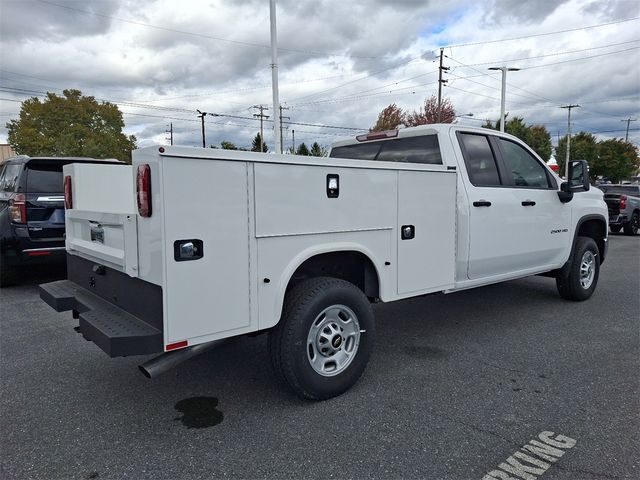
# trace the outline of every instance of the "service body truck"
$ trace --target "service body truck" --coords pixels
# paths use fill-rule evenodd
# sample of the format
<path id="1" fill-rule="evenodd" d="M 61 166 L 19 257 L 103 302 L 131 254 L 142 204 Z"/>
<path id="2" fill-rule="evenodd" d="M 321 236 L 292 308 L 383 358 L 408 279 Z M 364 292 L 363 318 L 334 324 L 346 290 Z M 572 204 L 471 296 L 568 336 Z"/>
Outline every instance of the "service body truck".
<path id="1" fill-rule="evenodd" d="M 72 310 L 82 334 L 112 356 L 160 354 L 140 367 L 150 378 L 230 337 L 268 331 L 270 355 L 276 374 L 299 396 L 319 400 L 340 394 L 356 382 L 365 368 L 375 337 L 371 302 L 389 302 L 436 292 L 451 292 L 537 274 L 554 277 L 561 297 L 585 301 L 593 293 L 607 248 L 607 208 L 601 191 L 589 188 L 586 162 L 572 162 L 569 183 L 557 177 L 529 147 L 513 136 L 489 130 L 446 124 L 373 133 L 334 143 L 328 158 L 194 148 L 158 146 L 134 150 L 132 167 L 74 164 L 65 167 L 67 280 L 41 285 L 41 298 L 58 311 Z"/>

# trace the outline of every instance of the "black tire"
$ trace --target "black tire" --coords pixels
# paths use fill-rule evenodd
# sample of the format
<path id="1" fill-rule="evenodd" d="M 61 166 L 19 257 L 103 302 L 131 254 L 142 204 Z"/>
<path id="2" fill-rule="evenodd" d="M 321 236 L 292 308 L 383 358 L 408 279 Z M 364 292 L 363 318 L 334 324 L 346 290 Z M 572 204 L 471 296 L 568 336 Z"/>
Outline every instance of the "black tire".
<path id="1" fill-rule="evenodd" d="M 596 287 L 599 276 L 600 260 L 598 248 L 594 240 L 588 237 L 578 237 L 576 242 L 567 276 L 559 275 L 556 279 L 556 283 L 558 291 L 561 297 L 568 300 L 579 301 L 584 301 L 591 297 Z"/>
<path id="2" fill-rule="evenodd" d="M 613 225 L 609 227 L 611 231 L 611 232 L 615 233 L 619 233 L 621 231 L 622 227 L 621 225 Z"/>
<path id="3" fill-rule="evenodd" d="M 623 227 L 625 235 L 637 235 L 640 221 L 640 217 L 637 211 L 632 214 L 631 222 L 625 223 Z"/>
<path id="4" fill-rule="evenodd" d="M 269 334 L 269 348 L 272 365 L 277 376 L 295 393 L 303 399 L 322 400 L 342 394 L 356 383 L 364 371 L 374 343 L 374 317 L 370 302 L 361 290 L 349 282 L 339 279 L 327 277 L 319 277 L 302 281 L 296 285 L 286 294 L 282 316 L 278 325 Z M 330 344 L 323 344 L 336 352 L 319 355 L 315 349 L 325 339 L 323 332 L 330 329 L 326 326 L 322 331 L 318 330 L 316 336 L 313 332 L 330 321 L 330 313 L 335 311 L 348 311 L 347 321 L 340 315 L 345 328 L 354 330 L 348 338 L 340 325 Z M 340 359 L 336 364 L 335 374 L 328 370 L 324 375 L 316 370 L 321 362 L 323 366 L 331 364 L 331 355 L 341 359 L 346 357 L 350 347 L 352 356 L 340 366 Z M 313 367 L 311 358 L 317 356 L 318 363 Z M 309 340 L 311 337 L 319 339 L 317 343 Z"/>

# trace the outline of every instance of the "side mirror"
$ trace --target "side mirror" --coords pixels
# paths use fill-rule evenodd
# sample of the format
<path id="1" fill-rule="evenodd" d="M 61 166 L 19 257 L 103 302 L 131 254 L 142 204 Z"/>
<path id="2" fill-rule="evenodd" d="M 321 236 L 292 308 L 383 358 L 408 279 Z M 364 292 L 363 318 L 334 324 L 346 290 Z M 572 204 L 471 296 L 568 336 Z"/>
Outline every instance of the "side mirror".
<path id="1" fill-rule="evenodd" d="M 576 161 L 571 161 L 569 165 L 569 176 L 568 180 L 571 187 L 572 191 L 589 191 L 590 187 L 588 164 L 586 160 L 578 160 Z"/>
<path id="2" fill-rule="evenodd" d="M 558 197 L 562 203 L 566 203 L 572 200 L 574 192 L 583 191 L 587 191 L 590 189 L 590 185 L 588 169 L 588 163 L 584 160 L 578 160 L 569 162 L 569 168 L 568 181 L 562 183 L 558 192 Z"/>

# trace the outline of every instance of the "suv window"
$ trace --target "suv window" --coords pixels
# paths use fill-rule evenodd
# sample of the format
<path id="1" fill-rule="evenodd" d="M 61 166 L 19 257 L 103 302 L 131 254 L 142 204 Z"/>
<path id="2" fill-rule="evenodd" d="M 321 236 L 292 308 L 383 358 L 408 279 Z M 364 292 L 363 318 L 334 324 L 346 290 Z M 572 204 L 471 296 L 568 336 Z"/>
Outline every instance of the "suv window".
<path id="1" fill-rule="evenodd" d="M 420 135 L 422 136 L 409 137 L 372 143 L 365 143 L 345 146 L 332 149 L 330 156 L 336 158 L 348 158 L 397 162 L 431 164 L 442 164 L 442 160 L 437 135 Z"/>
<path id="2" fill-rule="evenodd" d="M 14 192 L 16 189 L 21 168 L 21 164 L 9 164 L 5 165 L 0 174 L 0 191 L 10 192 Z"/>
<path id="3" fill-rule="evenodd" d="M 464 133 L 460 133 L 459 136 L 463 149 L 464 159 L 470 181 L 475 186 L 500 186 L 501 182 L 497 167 L 495 158 L 487 136 L 479 134 Z"/>
<path id="4" fill-rule="evenodd" d="M 640 196 L 640 187 L 636 185 L 620 186 L 615 186 L 603 185 L 598 187 L 606 193 L 617 194 L 627 194 L 633 196 Z"/>
<path id="5" fill-rule="evenodd" d="M 48 192 L 46 193 L 60 192 L 64 192 L 63 181 L 62 165 L 60 164 L 53 165 L 35 164 L 27 164 L 27 192 Z"/>
<path id="6" fill-rule="evenodd" d="M 507 169 L 513 180 L 513 185 L 521 187 L 544 188 L 550 188 L 549 181 L 545 168 L 540 164 L 536 158 L 520 145 L 516 143 L 502 138 L 497 138 L 500 144 L 503 152 L 504 161 Z"/>

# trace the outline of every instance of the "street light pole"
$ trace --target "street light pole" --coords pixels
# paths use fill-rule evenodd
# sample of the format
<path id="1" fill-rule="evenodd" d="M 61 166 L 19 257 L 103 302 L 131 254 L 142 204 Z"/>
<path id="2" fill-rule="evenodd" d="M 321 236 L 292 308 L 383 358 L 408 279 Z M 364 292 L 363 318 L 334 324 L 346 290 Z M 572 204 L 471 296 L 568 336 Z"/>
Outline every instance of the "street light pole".
<path id="1" fill-rule="evenodd" d="M 570 149 L 571 127 L 571 108 L 579 108 L 580 106 L 576 104 L 571 104 L 569 105 L 562 106 L 559 108 L 568 109 L 568 128 L 567 141 L 565 161 L 565 180 L 570 182 L 569 175 L 569 167 Z"/>
<path id="2" fill-rule="evenodd" d="M 505 132 L 505 115 L 506 85 L 506 81 L 507 71 L 519 71 L 519 68 L 509 68 L 505 66 L 500 67 L 491 67 L 487 70 L 498 70 L 502 72 L 502 78 L 501 101 L 500 131 Z"/>
<path id="3" fill-rule="evenodd" d="M 271 65 L 272 73 L 272 87 L 274 127 L 275 147 L 275 153 L 282 153 L 282 145 L 281 138 L 278 134 L 281 127 L 281 121 L 277 114 L 279 107 L 278 68 L 278 61 L 276 19 L 276 0 L 270 0 L 270 22 L 271 56 L 272 61 Z"/>

